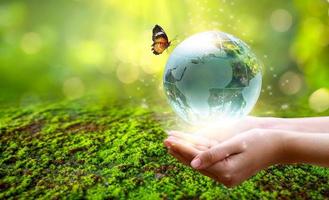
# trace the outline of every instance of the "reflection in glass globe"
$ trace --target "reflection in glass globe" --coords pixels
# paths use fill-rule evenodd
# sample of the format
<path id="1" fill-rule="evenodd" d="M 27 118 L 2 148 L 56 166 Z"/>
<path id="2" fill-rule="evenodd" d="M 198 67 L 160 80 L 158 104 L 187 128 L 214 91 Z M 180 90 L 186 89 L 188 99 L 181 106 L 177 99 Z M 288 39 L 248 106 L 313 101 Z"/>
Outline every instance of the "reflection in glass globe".
<path id="1" fill-rule="evenodd" d="M 238 39 L 228 34 L 217 31 L 210 31 L 196 34 L 186 39 L 175 48 L 171 54 L 167 62 L 164 74 L 163 81 L 165 92 L 174 111 L 185 121 L 192 124 L 207 124 L 210 122 L 216 122 L 225 119 L 234 119 L 242 117 L 246 115 L 251 111 L 257 100 L 260 94 L 262 77 L 260 63 L 245 43 Z"/>

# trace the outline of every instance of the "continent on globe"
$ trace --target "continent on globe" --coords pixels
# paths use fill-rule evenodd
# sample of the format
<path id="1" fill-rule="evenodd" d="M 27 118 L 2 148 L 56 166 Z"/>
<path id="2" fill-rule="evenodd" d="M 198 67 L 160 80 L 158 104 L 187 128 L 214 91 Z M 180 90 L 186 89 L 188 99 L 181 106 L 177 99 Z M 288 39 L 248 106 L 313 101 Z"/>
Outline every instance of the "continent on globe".
<path id="1" fill-rule="evenodd" d="M 246 105 L 246 101 L 243 96 L 242 93 L 242 88 L 213 88 L 208 90 L 210 94 L 208 99 L 209 109 L 209 114 L 212 115 L 219 115 L 219 113 L 223 113 L 224 114 L 226 110 L 224 109 L 229 109 L 231 113 L 234 113 L 234 115 L 239 115 L 243 113 L 240 113 Z"/>
<path id="2" fill-rule="evenodd" d="M 187 107 L 188 109 L 189 107 L 189 106 L 185 97 L 183 93 L 179 90 L 175 84 L 176 82 L 181 80 L 183 77 L 186 70 L 186 67 L 185 67 L 179 78 L 176 78 L 173 73 L 177 68 L 173 68 L 169 69 L 169 71 L 165 76 L 165 80 L 166 84 L 164 85 L 165 89 L 167 92 L 167 96 L 174 101 L 175 101 L 175 106 L 179 106 L 181 110 L 185 112 Z"/>

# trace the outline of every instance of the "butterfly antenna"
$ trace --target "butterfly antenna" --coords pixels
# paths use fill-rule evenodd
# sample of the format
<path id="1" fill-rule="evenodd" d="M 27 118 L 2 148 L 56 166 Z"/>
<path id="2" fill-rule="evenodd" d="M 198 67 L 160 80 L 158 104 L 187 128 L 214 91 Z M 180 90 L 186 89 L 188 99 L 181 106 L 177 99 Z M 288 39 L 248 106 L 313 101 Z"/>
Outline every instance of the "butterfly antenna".
<path id="1" fill-rule="evenodd" d="M 178 35 L 176 35 L 171 41 L 170 40 L 171 44 L 175 43 L 176 40 L 177 42 L 177 39 Z"/>
<path id="2" fill-rule="evenodd" d="M 177 40 L 178 35 L 176 35 L 170 42 L 171 46 L 177 44 L 175 43 Z M 169 48 L 168 49 L 167 47 L 166 52 L 169 53 Z"/>

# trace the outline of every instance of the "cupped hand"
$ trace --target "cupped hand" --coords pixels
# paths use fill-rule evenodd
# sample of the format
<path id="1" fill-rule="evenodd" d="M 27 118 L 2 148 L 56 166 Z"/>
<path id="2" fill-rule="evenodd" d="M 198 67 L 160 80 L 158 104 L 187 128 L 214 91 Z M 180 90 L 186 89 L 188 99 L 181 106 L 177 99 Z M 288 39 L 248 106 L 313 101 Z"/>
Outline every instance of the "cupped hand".
<path id="1" fill-rule="evenodd" d="M 253 175 L 260 170 L 265 168 L 277 162 L 283 151 L 280 133 L 276 130 L 260 129 L 256 128 L 245 131 L 221 141 L 212 139 L 198 135 L 192 135 L 176 132 L 167 138 L 164 142 L 169 149 L 169 153 L 183 163 L 191 166 L 200 172 L 229 187 L 235 186 Z"/>
<path id="2" fill-rule="evenodd" d="M 187 147 L 193 148 L 197 150 L 202 151 L 206 150 L 218 144 L 223 141 L 236 135 L 240 133 L 251 129 L 256 128 L 262 127 L 265 122 L 264 118 L 252 117 L 249 116 L 244 118 L 238 122 L 226 122 L 219 124 L 208 126 L 197 131 L 193 133 L 186 133 L 179 131 L 169 131 L 168 133 L 169 137 L 164 141 L 165 146 L 170 147 L 173 142 L 174 141 L 179 143 L 178 147 L 181 147 L 183 143 L 185 148 L 181 148 L 183 149 L 172 147 L 169 153 L 175 157 L 183 163 L 189 165 L 189 164 L 193 158 L 184 153 L 187 152 L 180 152 L 180 150 L 187 150 Z"/>

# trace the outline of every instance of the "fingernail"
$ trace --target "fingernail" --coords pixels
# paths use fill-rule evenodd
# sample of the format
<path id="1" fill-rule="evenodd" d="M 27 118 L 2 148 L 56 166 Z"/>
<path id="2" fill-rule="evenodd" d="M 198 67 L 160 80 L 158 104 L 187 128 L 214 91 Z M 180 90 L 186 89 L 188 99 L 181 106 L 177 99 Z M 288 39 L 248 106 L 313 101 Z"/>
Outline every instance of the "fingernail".
<path id="1" fill-rule="evenodd" d="M 196 169 L 200 167 L 201 165 L 201 160 L 198 158 L 194 159 L 191 163 L 191 166 Z"/>
<path id="2" fill-rule="evenodd" d="M 172 147 L 171 146 L 171 143 L 168 141 L 164 141 L 164 145 L 168 148 Z"/>

